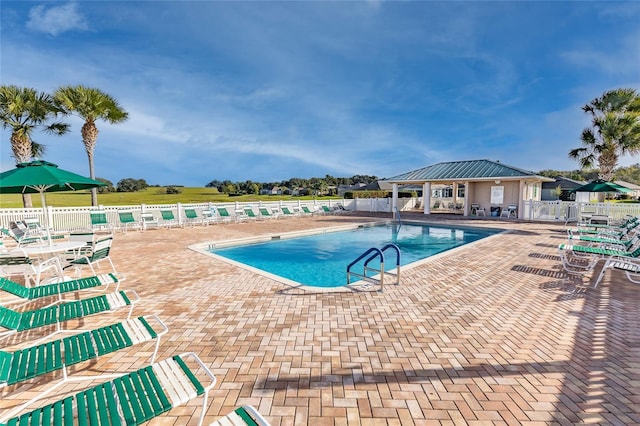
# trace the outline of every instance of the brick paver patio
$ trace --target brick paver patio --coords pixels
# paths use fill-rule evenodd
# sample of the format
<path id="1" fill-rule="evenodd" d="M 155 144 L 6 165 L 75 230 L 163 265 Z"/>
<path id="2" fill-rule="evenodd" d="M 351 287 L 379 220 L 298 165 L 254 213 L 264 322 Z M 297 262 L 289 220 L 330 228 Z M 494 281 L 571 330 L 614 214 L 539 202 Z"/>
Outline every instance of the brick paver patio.
<path id="1" fill-rule="evenodd" d="M 575 281 L 567 281 L 558 257 L 557 245 L 566 239 L 562 226 L 545 223 L 455 219 L 457 223 L 502 228 L 511 230 L 403 271 L 401 286 L 388 285 L 385 292 L 369 291 L 326 292 L 292 287 L 188 249 L 189 245 L 202 242 L 389 218 L 387 216 L 350 216 L 290 218 L 274 221 L 116 234 L 112 258 L 118 270 L 128 276 L 122 288 L 136 290 L 143 300 L 133 314 L 158 314 L 170 328 L 161 345 L 159 359 L 190 350 L 198 354 L 218 378 L 206 411 L 205 425 L 245 403 L 255 406 L 273 425 L 578 424 L 640 424 L 640 286 L 627 283 L 623 274 L 610 270 L 598 288 L 575 293 Z M 126 371 L 144 366 L 153 347 L 149 345 L 121 351 L 78 367 L 73 374 L 92 374 L 103 371 Z M 0 389 L 0 409 L 4 411 L 48 386 L 46 379 Z M 153 425 L 197 424 L 200 399 L 149 422 Z M 124 318 L 122 312 L 87 318 L 75 325 L 90 329 Z M 83 384 L 65 385 L 59 394 L 87 386 Z M 10 344 L 19 347 L 27 342 L 22 335 Z M 430 219 L 445 220 L 445 216 L 431 215 Z"/>

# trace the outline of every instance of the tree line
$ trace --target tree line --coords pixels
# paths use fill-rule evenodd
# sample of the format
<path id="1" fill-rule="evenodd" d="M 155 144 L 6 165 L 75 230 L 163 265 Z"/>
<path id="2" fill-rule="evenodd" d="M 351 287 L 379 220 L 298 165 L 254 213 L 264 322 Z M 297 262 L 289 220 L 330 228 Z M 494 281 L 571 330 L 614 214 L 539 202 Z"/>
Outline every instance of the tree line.
<path id="1" fill-rule="evenodd" d="M 378 176 L 366 175 L 355 175 L 351 177 L 336 177 L 326 174 L 324 178 L 317 177 L 307 178 L 291 178 L 287 180 L 267 182 L 254 182 L 250 180 L 238 182 L 214 180 L 204 185 L 207 187 L 217 188 L 219 192 L 229 194 L 258 194 L 263 190 L 271 190 L 275 187 L 284 194 L 290 194 L 296 191 L 301 195 L 337 195 L 336 189 L 339 185 L 351 185 L 361 183 L 365 185 L 379 180 Z"/>

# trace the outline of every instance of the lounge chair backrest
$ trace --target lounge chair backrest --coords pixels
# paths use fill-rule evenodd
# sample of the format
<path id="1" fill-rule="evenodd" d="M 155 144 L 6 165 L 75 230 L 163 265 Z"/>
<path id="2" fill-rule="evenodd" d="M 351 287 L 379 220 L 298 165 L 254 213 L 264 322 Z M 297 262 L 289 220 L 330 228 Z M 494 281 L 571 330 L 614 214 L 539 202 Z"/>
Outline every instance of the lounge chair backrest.
<path id="1" fill-rule="evenodd" d="M 218 212 L 221 217 L 229 217 L 230 215 L 227 210 L 226 208 L 220 207 L 216 209 L 218 210 Z"/>
<path id="2" fill-rule="evenodd" d="M 112 245 L 113 239 L 112 237 L 108 237 L 94 242 L 93 249 L 93 253 L 89 256 L 88 256 L 90 260 L 94 261 L 100 259 L 108 257 Z"/>
<path id="3" fill-rule="evenodd" d="M 30 289 L 20 284 L 6 278 L 0 276 L 0 290 L 7 292 L 7 293 L 15 295 L 22 298 L 29 298 L 30 293 Z"/>
<path id="4" fill-rule="evenodd" d="M 135 222 L 135 219 L 132 211 L 121 211 L 119 212 L 118 213 L 120 222 L 124 224 L 128 223 L 132 223 Z"/>
<path id="5" fill-rule="evenodd" d="M 95 239 L 95 234 L 92 232 L 74 232 L 69 235 L 69 240 L 72 241 L 80 241 L 88 243 L 93 243 Z"/>
<path id="6" fill-rule="evenodd" d="M 107 217 L 105 211 L 100 210 L 98 211 L 94 211 L 90 212 L 90 216 L 92 225 L 101 225 L 108 224 L 108 222 Z"/>
<path id="7" fill-rule="evenodd" d="M 249 217 L 256 217 L 256 216 L 252 208 L 248 207 L 247 206 L 244 210 L 245 214 Z"/>
<path id="8" fill-rule="evenodd" d="M 28 230 L 41 231 L 41 226 L 38 218 L 32 217 L 27 217 L 29 218 L 24 218 L 23 222 L 27 227 Z"/>
<path id="9" fill-rule="evenodd" d="M 172 210 L 161 210 L 161 215 L 164 221 L 165 220 L 171 220 L 169 221 L 175 220 L 175 218 Z"/>
<path id="10" fill-rule="evenodd" d="M 198 217 L 197 213 L 195 209 L 184 209 L 185 215 L 186 218 L 191 219 L 197 219 Z"/>
<path id="11" fill-rule="evenodd" d="M 28 229 L 27 225 L 22 221 L 14 221 L 10 223 L 10 228 L 18 238 L 19 238 L 26 234 L 26 233 Z"/>
<path id="12" fill-rule="evenodd" d="M 284 214 L 287 215 L 293 215 L 293 213 L 287 208 L 289 207 L 282 207 L 281 209 Z"/>
<path id="13" fill-rule="evenodd" d="M 8 329 L 13 330 L 18 329 L 19 325 L 20 325 L 21 315 L 19 312 L 12 310 L 0 305 L 0 326 Z"/>

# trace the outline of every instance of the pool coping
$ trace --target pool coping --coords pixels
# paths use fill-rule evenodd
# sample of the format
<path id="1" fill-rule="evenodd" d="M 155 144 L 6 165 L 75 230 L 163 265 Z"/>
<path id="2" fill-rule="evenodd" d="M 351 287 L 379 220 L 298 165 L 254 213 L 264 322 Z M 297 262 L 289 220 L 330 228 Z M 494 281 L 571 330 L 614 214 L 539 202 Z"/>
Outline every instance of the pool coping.
<path id="1" fill-rule="evenodd" d="M 302 291 L 307 292 L 321 293 L 376 291 L 381 291 L 379 284 L 362 280 L 340 286 L 330 287 L 310 286 L 263 270 L 208 251 L 217 248 L 224 248 L 249 244 L 267 242 L 275 240 L 289 239 L 335 232 L 347 231 L 360 228 L 392 224 L 396 221 L 387 219 L 365 223 L 327 227 L 287 232 L 273 233 L 247 237 L 209 241 L 188 245 L 188 249 L 249 271 Z M 437 260 L 443 256 L 455 253 L 461 250 L 471 248 L 475 245 L 486 240 L 513 231 L 506 229 L 490 228 L 497 231 L 491 235 L 461 246 L 455 247 L 400 267 L 400 272 L 418 267 L 430 262 Z M 405 220 L 401 224 L 429 225 L 443 227 L 451 227 L 440 222 Z M 487 229 L 482 227 L 466 225 L 455 225 L 460 228 Z M 401 284 L 391 284 L 385 283 L 384 288 Z M 379 279 L 379 275 L 374 275 L 371 280 Z"/>

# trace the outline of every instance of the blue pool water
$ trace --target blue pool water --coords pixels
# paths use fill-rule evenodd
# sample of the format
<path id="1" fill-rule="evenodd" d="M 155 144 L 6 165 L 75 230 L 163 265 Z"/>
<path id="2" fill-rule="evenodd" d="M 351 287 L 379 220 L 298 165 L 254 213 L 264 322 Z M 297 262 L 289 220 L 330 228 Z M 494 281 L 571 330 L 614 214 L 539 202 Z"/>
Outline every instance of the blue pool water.
<path id="1" fill-rule="evenodd" d="M 371 247 L 381 248 L 388 243 L 397 244 L 401 253 L 401 265 L 406 265 L 456 247 L 493 235 L 500 231 L 477 228 L 406 224 L 388 224 L 377 226 L 368 226 L 346 231 L 330 232 L 301 237 L 209 250 L 212 253 L 306 285 L 321 287 L 334 287 L 346 285 L 346 266 Z M 391 249 L 385 252 L 385 270 L 395 272 L 396 256 Z M 363 267 L 355 265 L 352 270 L 362 273 Z M 370 262 L 371 267 L 379 269 L 380 263 Z"/>

